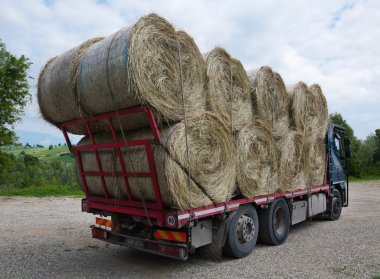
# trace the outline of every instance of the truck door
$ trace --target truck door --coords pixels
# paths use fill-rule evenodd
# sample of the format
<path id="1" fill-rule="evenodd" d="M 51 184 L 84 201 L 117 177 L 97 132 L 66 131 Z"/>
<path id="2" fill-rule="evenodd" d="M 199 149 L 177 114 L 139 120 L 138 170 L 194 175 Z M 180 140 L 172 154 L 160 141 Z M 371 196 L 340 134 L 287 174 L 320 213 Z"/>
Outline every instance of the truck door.
<path id="1" fill-rule="evenodd" d="M 346 183 L 347 173 L 347 160 L 349 156 L 347 153 L 347 147 L 349 147 L 349 141 L 346 141 L 345 135 L 345 131 L 340 127 L 335 126 L 329 133 L 329 152 L 330 156 L 329 161 L 330 179 L 332 183 L 336 188 L 340 189 L 342 196 L 343 206 L 348 206 L 348 180 Z"/>
<path id="2" fill-rule="evenodd" d="M 333 184 L 342 183 L 346 182 L 345 181 L 345 172 L 346 174 L 345 165 L 345 160 L 343 151 L 342 147 L 342 139 L 339 134 L 335 133 L 334 132 L 333 138 L 331 154 L 332 173 L 331 174 L 333 182 Z"/>

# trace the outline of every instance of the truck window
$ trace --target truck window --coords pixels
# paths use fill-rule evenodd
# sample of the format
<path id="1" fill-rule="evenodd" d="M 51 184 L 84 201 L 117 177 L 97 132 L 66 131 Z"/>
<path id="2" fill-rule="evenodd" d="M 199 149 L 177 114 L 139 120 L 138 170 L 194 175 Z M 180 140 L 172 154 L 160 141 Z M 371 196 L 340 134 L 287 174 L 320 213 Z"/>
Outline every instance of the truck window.
<path id="1" fill-rule="evenodd" d="M 335 138 L 334 142 L 335 140 L 335 147 L 339 154 L 341 153 L 340 139 L 336 137 Z"/>

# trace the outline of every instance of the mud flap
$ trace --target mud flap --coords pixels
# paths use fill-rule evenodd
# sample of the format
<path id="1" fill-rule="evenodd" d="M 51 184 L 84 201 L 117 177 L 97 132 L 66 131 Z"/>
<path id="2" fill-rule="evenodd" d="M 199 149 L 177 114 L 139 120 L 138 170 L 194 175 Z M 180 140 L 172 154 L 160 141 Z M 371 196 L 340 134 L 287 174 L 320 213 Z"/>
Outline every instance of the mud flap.
<path id="1" fill-rule="evenodd" d="M 217 228 L 213 228 L 213 232 L 212 238 L 213 236 L 213 242 L 203 247 L 201 247 L 201 254 L 202 254 L 207 257 L 214 261 L 219 262 L 223 261 L 222 260 L 222 251 L 226 241 L 226 239 L 228 235 L 228 230 L 230 222 L 236 213 L 236 210 L 235 212 L 231 212 L 227 218 L 220 222 L 218 227 Z"/>

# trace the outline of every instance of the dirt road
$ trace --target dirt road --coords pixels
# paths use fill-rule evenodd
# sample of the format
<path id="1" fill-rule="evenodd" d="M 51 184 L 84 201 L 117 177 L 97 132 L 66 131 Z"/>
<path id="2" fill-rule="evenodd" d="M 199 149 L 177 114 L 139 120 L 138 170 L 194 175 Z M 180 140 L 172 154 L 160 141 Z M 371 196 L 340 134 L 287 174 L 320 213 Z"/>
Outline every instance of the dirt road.
<path id="1" fill-rule="evenodd" d="M 350 206 L 344 209 L 341 218 L 337 221 L 308 221 L 293 227 L 286 243 L 281 246 L 275 247 L 258 244 L 250 256 L 240 260 L 224 259 L 222 263 L 215 263 L 197 254 L 191 256 L 187 263 L 148 254 L 121 247 L 110 245 L 91 239 L 89 227 L 94 221 L 94 216 L 80 212 L 80 199 L 74 198 L 0 198 L 1 223 L 0 228 L 0 278 L 170 278 L 371 278 L 375 275 L 380 275 L 380 182 L 370 182 L 351 185 Z"/>

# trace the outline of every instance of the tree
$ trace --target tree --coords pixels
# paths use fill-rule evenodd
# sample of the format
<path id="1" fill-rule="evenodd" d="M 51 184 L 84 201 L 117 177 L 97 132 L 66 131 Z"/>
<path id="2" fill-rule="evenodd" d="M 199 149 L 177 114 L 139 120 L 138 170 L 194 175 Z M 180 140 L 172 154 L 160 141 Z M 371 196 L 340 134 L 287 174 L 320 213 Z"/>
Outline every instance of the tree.
<path id="1" fill-rule="evenodd" d="M 375 132 L 374 139 L 375 137 L 375 143 L 376 149 L 374 150 L 373 159 L 374 163 L 380 162 L 380 129 L 376 129 Z"/>
<path id="2" fill-rule="evenodd" d="M 49 145 L 49 148 L 47 149 L 52 150 L 53 149 L 53 145 Z"/>
<path id="3" fill-rule="evenodd" d="M 346 130 L 346 134 L 347 136 L 351 141 L 351 148 L 352 152 L 350 160 L 348 162 L 348 174 L 357 177 L 361 177 L 362 173 L 362 167 L 360 159 L 360 151 L 361 143 L 359 139 L 357 139 L 352 128 L 351 127 L 342 116 L 340 113 L 332 113 L 334 114 L 330 114 L 330 122 L 336 124 L 343 126 Z"/>
<path id="4" fill-rule="evenodd" d="M 23 113 L 23 110 L 26 105 L 31 99 L 31 95 L 29 91 L 29 85 L 28 81 L 29 77 L 27 71 L 30 67 L 31 63 L 29 59 L 23 55 L 19 57 L 16 57 L 6 50 L 4 43 L 0 39 L 0 100 L 1 98 L 0 107 L 0 145 L 14 144 L 17 138 L 15 133 L 12 129 L 14 124 L 20 119 Z"/>

